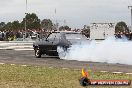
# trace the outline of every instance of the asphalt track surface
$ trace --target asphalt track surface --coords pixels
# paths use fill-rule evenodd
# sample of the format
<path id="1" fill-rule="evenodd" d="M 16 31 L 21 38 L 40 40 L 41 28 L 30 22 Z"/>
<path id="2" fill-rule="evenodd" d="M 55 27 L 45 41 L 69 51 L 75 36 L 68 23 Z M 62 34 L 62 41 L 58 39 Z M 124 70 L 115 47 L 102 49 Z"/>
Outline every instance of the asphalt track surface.
<path id="1" fill-rule="evenodd" d="M 28 51 L 23 51 L 7 50 L 0 50 L 0 63 L 13 64 L 29 65 L 38 66 L 45 66 L 56 67 L 67 68 L 74 69 L 89 68 L 94 71 L 102 71 L 117 72 L 132 73 L 132 65 L 116 64 L 101 63 L 95 62 L 87 62 L 89 61 L 85 62 L 81 61 L 69 60 L 65 60 L 59 59 L 56 57 L 48 57 L 42 56 L 42 58 L 35 58 L 34 53 L 35 52 L 30 50 Z"/>

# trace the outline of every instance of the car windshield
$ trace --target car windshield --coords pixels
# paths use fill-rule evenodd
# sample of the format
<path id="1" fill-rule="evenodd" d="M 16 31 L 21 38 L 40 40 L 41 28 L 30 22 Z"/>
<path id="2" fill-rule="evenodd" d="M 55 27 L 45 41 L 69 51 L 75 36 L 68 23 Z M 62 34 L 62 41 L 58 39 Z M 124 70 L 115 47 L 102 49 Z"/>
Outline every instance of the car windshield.
<path id="1" fill-rule="evenodd" d="M 86 40 L 87 38 L 83 35 L 79 33 L 54 33 L 53 33 L 49 35 L 48 39 L 52 39 L 55 38 L 60 39 L 58 38 L 62 37 L 63 34 L 66 36 L 66 39 L 75 39 Z"/>

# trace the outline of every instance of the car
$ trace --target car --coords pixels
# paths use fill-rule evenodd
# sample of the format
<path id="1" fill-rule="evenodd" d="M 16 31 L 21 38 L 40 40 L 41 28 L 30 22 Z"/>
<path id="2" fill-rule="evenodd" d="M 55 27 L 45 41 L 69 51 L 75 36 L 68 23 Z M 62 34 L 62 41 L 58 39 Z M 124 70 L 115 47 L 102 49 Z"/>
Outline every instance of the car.
<path id="1" fill-rule="evenodd" d="M 58 56 L 57 48 L 59 47 L 63 49 L 65 51 L 67 51 L 68 48 L 72 46 L 71 45 L 75 44 L 79 42 L 82 43 L 80 42 L 88 39 L 83 35 L 81 33 L 73 32 L 56 32 L 58 31 L 50 33 L 47 37 L 37 41 L 33 43 L 33 47 L 35 52 L 35 56 L 36 58 L 40 58 L 43 54 L 51 56 Z"/>
<path id="2" fill-rule="evenodd" d="M 31 35 L 31 39 L 34 40 L 36 40 L 37 39 L 39 34 L 37 32 L 33 32 Z"/>

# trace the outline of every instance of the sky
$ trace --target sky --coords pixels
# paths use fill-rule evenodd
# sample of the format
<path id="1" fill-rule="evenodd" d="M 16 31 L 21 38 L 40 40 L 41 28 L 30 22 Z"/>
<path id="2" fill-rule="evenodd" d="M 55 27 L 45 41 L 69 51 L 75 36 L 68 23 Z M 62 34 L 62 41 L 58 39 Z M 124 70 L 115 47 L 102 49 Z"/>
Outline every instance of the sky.
<path id="1" fill-rule="evenodd" d="M 27 0 L 27 12 L 30 13 L 36 13 L 37 15 L 41 20 L 46 19 L 50 19 L 54 22 L 56 22 L 56 20 L 60 23 L 60 27 L 62 25 L 67 25 L 71 27 L 72 29 L 77 28 L 81 28 L 85 25 L 90 25 L 90 23 L 97 23 L 101 22 L 101 23 L 105 22 L 109 22 L 116 23 L 120 21 L 125 21 L 129 26 L 131 22 L 130 13 L 130 9 L 128 9 L 128 6 L 132 5 L 132 0 Z M 22 21 L 23 17 L 24 19 L 26 8 L 26 0 L 0 0 L 0 22 L 7 22 L 17 20 Z M 56 15 L 55 12 L 55 8 L 56 10 Z"/>

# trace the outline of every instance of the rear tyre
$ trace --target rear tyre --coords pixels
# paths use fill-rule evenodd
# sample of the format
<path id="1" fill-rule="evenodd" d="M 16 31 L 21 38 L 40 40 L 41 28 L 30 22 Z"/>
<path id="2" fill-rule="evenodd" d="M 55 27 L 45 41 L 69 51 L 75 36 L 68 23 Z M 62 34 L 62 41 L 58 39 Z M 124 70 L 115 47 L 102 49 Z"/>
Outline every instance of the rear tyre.
<path id="1" fill-rule="evenodd" d="M 53 52 L 53 56 L 58 56 L 58 52 Z"/>
<path id="2" fill-rule="evenodd" d="M 37 58 L 41 58 L 41 54 L 39 49 L 36 49 L 35 52 L 35 57 Z"/>

